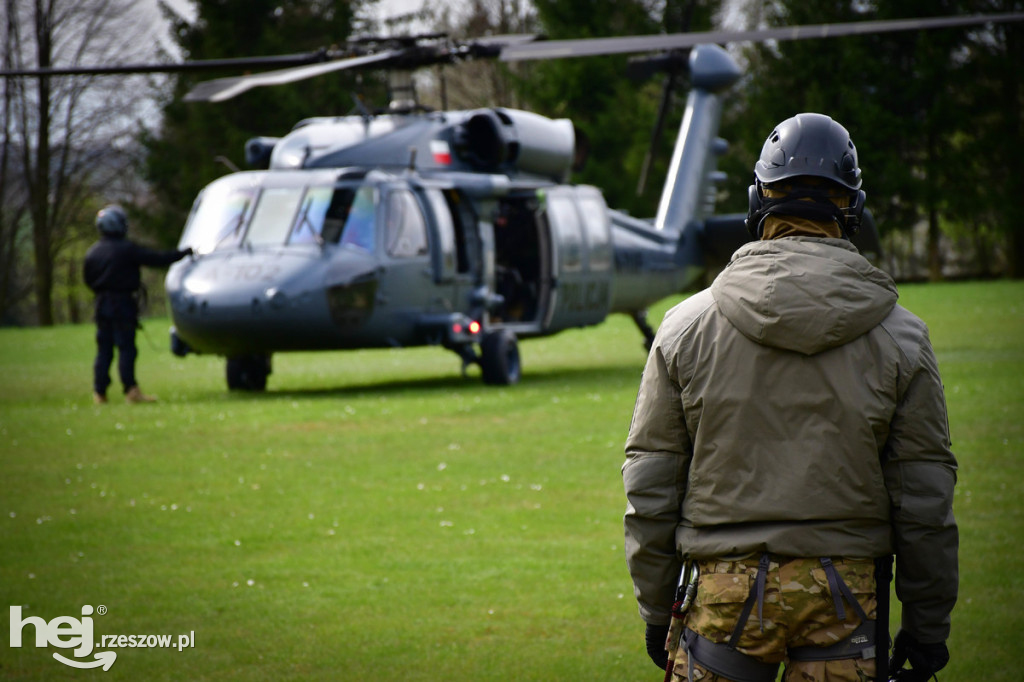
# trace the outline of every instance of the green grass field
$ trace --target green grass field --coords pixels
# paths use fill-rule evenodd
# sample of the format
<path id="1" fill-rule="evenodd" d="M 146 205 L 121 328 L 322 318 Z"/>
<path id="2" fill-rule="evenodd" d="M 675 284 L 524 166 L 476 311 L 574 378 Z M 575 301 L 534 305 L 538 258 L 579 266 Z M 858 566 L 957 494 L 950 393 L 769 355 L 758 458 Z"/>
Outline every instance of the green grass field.
<path id="1" fill-rule="evenodd" d="M 236 680 L 656 680 L 661 676 L 647 658 L 622 548 L 622 448 L 645 355 L 638 331 L 623 317 L 597 327 L 521 344 L 524 380 L 512 388 L 483 387 L 475 368 L 463 379 L 456 356 L 440 349 L 278 355 L 266 395 L 230 394 L 225 390 L 223 360 L 210 357 L 173 358 L 166 349 L 166 320 L 148 320 L 137 370 L 143 389 L 160 397 L 158 405 L 93 407 L 90 392 L 92 326 L 0 330 L 0 468 L 0 604 L 24 606 L 22 617 L 80 617 L 82 605 L 106 606 L 106 614 L 92 616 L 96 640 L 111 635 L 194 635 L 193 648 L 121 648 L 105 679 Z M 961 598 L 953 617 L 952 660 L 941 680 L 1018 680 L 1024 659 L 1018 642 L 1024 599 L 1020 562 L 1024 520 L 1024 283 L 904 286 L 901 301 L 929 323 L 947 390 L 953 443 L 961 464 L 956 510 L 961 529 Z M 75 680 L 99 673 L 71 669 L 53 659 L 54 651 L 74 658 L 71 649 L 34 647 L 34 628 L 26 625 L 24 647 L 0 649 L 0 678 L 7 680 Z M 657 322 L 670 301 L 651 313 Z"/>

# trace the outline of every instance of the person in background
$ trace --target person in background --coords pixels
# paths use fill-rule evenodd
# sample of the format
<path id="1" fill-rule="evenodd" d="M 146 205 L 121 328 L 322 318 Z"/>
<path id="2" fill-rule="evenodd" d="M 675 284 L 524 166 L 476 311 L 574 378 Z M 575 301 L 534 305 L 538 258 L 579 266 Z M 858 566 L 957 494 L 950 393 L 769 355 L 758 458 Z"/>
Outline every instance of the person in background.
<path id="1" fill-rule="evenodd" d="M 943 388 L 925 323 L 899 305 L 894 281 L 862 257 L 848 240 L 858 226 L 864 203 L 857 152 L 847 130 L 828 116 L 805 112 L 780 123 L 767 139 L 755 168 L 747 226 L 755 240 L 741 247 L 711 286 L 668 311 L 658 332 L 643 373 L 625 448 L 625 549 L 651 658 L 675 680 L 775 681 L 780 663 L 786 667 L 784 679 L 811 682 L 889 679 L 888 666 L 899 680 L 926 680 L 947 664 L 950 617 L 958 593 L 958 532 L 952 509 L 957 463 L 951 450 Z M 902 622 L 890 661 L 887 610 L 892 553 L 896 562 L 896 592 L 902 604 Z"/>
<path id="2" fill-rule="evenodd" d="M 95 294 L 95 312 L 97 352 L 94 363 L 93 396 L 95 404 L 108 403 L 107 390 L 111 382 L 110 370 L 116 346 L 118 357 L 118 369 L 126 401 L 130 403 L 152 402 L 156 399 L 142 393 L 135 379 L 135 364 L 137 356 L 135 337 L 139 322 L 139 297 L 142 290 L 140 266 L 167 266 L 192 253 L 192 249 L 160 251 L 140 246 L 127 238 L 128 224 L 126 212 L 118 205 L 109 205 L 98 212 L 95 223 L 101 237 L 87 252 L 84 264 L 84 281 Z"/>

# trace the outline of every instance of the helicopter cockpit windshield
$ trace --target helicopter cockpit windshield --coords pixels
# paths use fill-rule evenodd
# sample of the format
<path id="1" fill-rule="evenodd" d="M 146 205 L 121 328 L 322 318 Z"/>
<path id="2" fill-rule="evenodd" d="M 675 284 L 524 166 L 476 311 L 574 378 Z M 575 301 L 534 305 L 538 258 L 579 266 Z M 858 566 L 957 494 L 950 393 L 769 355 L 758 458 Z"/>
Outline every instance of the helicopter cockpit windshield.
<path id="1" fill-rule="evenodd" d="M 372 252 L 375 242 L 376 190 L 368 185 L 327 185 L 262 187 L 250 177 L 228 176 L 212 183 L 200 194 L 178 248 L 191 247 L 198 255 L 245 246 L 253 248 L 306 245 L 338 244 Z"/>
<path id="2" fill-rule="evenodd" d="M 259 189 L 250 183 L 239 183 L 236 178 L 228 177 L 212 183 L 201 192 L 194 205 L 187 225 L 179 242 L 179 248 L 191 247 L 197 254 L 209 253 L 215 249 L 238 245 L 241 239 L 246 217 Z"/>

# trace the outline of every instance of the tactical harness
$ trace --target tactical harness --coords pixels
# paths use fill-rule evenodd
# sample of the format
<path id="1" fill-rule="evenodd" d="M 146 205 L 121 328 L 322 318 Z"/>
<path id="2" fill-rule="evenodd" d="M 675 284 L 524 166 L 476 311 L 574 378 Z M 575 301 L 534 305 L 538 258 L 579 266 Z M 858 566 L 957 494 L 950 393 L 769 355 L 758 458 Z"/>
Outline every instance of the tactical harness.
<path id="1" fill-rule="evenodd" d="M 767 552 L 761 557 L 754 583 L 751 587 L 737 623 L 728 642 L 713 642 L 686 627 L 679 643 L 687 654 L 688 662 L 687 680 L 693 680 L 695 664 L 699 664 L 711 672 L 736 682 L 775 682 L 780 663 L 765 663 L 737 650 L 737 645 L 755 604 L 758 608 L 758 616 L 762 633 L 764 628 L 763 607 L 766 579 L 770 561 Z M 819 560 L 824 568 L 837 617 L 844 622 L 847 614 L 842 601 L 847 601 L 861 620 L 860 625 L 846 638 L 832 645 L 823 647 L 805 646 L 788 649 L 788 658 L 794 661 L 824 661 L 859 658 L 871 659 L 876 657 L 876 643 L 875 621 L 869 619 L 850 589 L 842 579 L 829 558 L 824 557 Z M 888 592 L 888 582 L 884 588 Z"/>

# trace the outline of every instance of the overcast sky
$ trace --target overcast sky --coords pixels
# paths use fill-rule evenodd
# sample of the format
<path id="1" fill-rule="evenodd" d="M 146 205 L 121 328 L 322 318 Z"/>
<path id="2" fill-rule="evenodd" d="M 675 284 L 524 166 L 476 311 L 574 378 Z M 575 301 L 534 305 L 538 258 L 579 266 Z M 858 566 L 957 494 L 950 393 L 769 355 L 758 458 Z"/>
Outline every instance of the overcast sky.
<path id="1" fill-rule="evenodd" d="M 420 11 L 426 5 L 433 7 L 451 7 L 465 5 L 467 0 L 377 0 L 375 16 L 380 20 Z M 195 18 L 195 11 L 193 3 L 188 0 L 163 0 L 164 3 L 183 18 L 190 21 Z M 154 17 L 160 16 L 157 9 L 159 0 L 141 0 L 141 4 L 149 7 Z M 165 47 L 169 47 L 169 39 L 165 36 L 157 37 Z"/>
<path id="2" fill-rule="evenodd" d="M 378 0 L 378 17 L 385 18 L 418 11 L 430 0 Z M 164 0 L 168 6 L 185 18 L 191 18 L 194 14 L 194 9 L 190 0 Z M 466 0 L 433 0 L 430 6 L 447 6 L 463 4 Z M 155 6 L 158 0 L 145 0 Z"/>
<path id="3" fill-rule="evenodd" d="M 191 2 L 187 0 L 164 0 L 165 4 L 184 18 L 191 20 L 194 16 L 194 8 Z M 146 0 L 152 2 L 154 6 L 157 4 L 157 0 Z"/>

